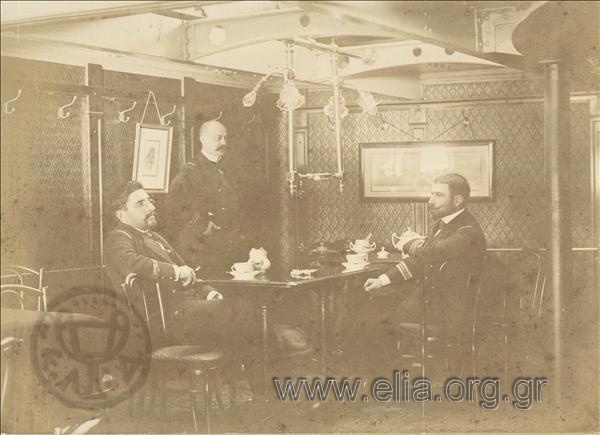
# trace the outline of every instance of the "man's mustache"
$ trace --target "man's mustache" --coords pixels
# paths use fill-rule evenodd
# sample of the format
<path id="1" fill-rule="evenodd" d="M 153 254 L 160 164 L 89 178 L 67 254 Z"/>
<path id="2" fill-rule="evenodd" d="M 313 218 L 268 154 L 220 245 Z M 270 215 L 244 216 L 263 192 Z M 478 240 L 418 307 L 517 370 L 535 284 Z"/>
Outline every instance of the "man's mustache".
<path id="1" fill-rule="evenodd" d="M 156 214 L 155 212 L 151 212 L 147 214 L 145 218 L 145 220 L 147 220 L 151 217 L 155 217 L 156 219 Z"/>

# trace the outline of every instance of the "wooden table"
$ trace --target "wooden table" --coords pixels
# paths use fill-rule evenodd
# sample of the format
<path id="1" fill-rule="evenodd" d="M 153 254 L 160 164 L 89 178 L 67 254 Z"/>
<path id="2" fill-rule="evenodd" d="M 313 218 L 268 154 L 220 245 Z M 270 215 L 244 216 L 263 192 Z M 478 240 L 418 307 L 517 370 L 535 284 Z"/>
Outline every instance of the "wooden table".
<path id="1" fill-rule="evenodd" d="M 0 312 L 1 318 L 1 323 L 2 351 L 11 349 L 15 352 L 14 347 L 23 341 L 28 342 L 30 341 L 36 325 L 43 321 L 53 323 L 60 322 L 64 324 L 73 322 L 93 325 L 104 324 L 104 320 L 98 318 L 93 316 L 79 313 L 53 312 L 48 312 L 7 308 L 1 308 Z M 3 417 L 10 418 L 4 415 L 7 390 L 9 386 L 12 366 L 12 357 L 3 358 L 3 364 L 5 364 L 2 382 L 2 386 L 1 409 Z M 43 419 L 48 421 L 47 406 L 40 407 L 44 412 Z M 21 397 L 19 398 L 24 404 L 28 404 L 27 400 L 33 400 L 33 397 Z M 20 428 L 21 430 L 32 431 L 36 431 L 33 426 L 29 428 Z M 28 379 L 32 386 L 36 384 L 35 379 Z M 29 424 L 33 424 L 28 417 L 23 420 Z M 22 389 L 29 391 L 25 386 L 19 385 Z M 28 408 L 28 412 L 32 411 Z M 6 422 L 8 426 L 10 422 Z M 33 388 L 29 385 L 26 386 Z"/>
<path id="2" fill-rule="evenodd" d="M 31 329 L 39 322 L 43 320 L 48 320 L 51 322 L 58 322 L 56 321 L 67 322 L 90 323 L 104 322 L 103 320 L 93 316 L 79 313 L 54 312 L 50 312 L 5 308 L 1 308 L 0 312 L 1 316 L 1 321 L 2 335 L 4 338 L 6 332 L 11 332 L 20 329 Z"/>
<path id="3" fill-rule="evenodd" d="M 369 266 L 364 269 L 345 272 L 343 266 L 338 263 L 325 263 L 316 271 L 312 277 L 305 279 L 296 279 L 290 278 L 290 268 L 285 266 L 276 264 L 264 274 L 250 280 L 239 280 L 225 274 L 204 279 L 206 283 L 213 286 L 224 293 L 225 297 L 233 296 L 234 297 L 251 295 L 253 299 L 258 300 L 261 308 L 262 332 L 263 372 L 264 379 L 265 397 L 269 383 L 269 347 L 268 342 L 269 308 L 274 295 L 287 292 L 306 291 L 314 291 L 318 293 L 320 300 L 320 328 L 321 348 L 320 357 L 321 373 L 325 375 L 327 350 L 326 335 L 326 296 L 332 292 L 340 292 L 350 280 L 360 281 L 360 286 L 368 277 L 377 276 L 380 272 L 379 268 Z"/>

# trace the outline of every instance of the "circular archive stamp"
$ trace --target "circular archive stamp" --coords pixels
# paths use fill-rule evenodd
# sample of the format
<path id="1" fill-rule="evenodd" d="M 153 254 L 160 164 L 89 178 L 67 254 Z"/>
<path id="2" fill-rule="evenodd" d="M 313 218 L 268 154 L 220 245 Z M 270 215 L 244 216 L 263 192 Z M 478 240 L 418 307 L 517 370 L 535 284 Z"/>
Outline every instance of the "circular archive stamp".
<path id="1" fill-rule="evenodd" d="M 73 288 L 58 297 L 48 305 L 49 314 L 41 316 L 34 328 L 31 343 L 32 368 L 45 388 L 67 406 L 77 408 L 110 408 L 129 398 L 144 385 L 149 373 L 151 354 L 151 340 L 147 326 L 142 316 L 124 297 L 109 289 L 91 286 Z"/>

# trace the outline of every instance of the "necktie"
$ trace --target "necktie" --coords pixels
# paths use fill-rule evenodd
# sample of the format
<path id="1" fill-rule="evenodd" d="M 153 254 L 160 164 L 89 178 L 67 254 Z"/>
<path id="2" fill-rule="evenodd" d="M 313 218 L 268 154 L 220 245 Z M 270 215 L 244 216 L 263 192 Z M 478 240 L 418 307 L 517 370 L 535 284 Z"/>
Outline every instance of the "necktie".
<path id="1" fill-rule="evenodd" d="M 444 227 L 446 226 L 445 222 L 440 219 L 436 224 L 434 227 L 433 237 L 435 237 L 439 235 Z"/>
<path id="2" fill-rule="evenodd" d="M 162 253 L 165 257 L 170 259 L 170 255 L 173 251 L 167 247 L 162 243 L 155 237 L 154 237 L 150 231 L 149 231 L 145 234 L 148 236 L 146 244 L 152 249 L 156 252 L 157 251 Z"/>

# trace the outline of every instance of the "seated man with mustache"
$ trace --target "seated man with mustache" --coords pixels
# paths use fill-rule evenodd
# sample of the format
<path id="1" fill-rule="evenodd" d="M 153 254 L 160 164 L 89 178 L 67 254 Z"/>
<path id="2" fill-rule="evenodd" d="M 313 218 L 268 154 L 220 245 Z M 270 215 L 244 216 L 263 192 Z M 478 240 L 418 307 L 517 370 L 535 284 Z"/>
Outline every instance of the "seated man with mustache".
<path id="1" fill-rule="evenodd" d="M 420 238 L 407 242 L 402 250 L 410 256 L 376 278 L 368 279 L 364 284 L 364 289 L 369 293 L 392 284 L 401 284 L 419 276 L 423 281 L 423 294 L 418 288 L 408 293 L 394 314 L 397 322 L 419 322 L 420 302 L 423 301 L 424 319 L 425 325 L 438 325 L 445 343 L 449 346 L 460 350 L 451 354 L 448 363 L 450 371 L 455 370 L 450 375 L 459 376 L 461 368 L 461 356 L 466 355 L 469 335 L 476 284 L 481 271 L 486 245 L 485 237 L 479 224 L 465 206 L 470 193 L 469 182 L 460 174 L 446 174 L 435 178 L 428 204 L 429 212 L 435 222 L 426 239 Z"/>
<path id="2" fill-rule="evenodd" d="M 186 309 L 186 318 L 189 312 L 188 322 L 184 319 L 183 298 L 192 296 L 200 300 L 222 299 L 222 295 L 212 287 L 198 283 L 194 269 L 184 263 L 181 257 L 164 238 L 153 230 L 157 225 L 154 203 L 140 182 L 130 181 L 116 188 L 111 203 L 112 211 L 118 222 L 115 228 L 105 237 L 105 260 L 108 274 L 115 289 L 119 290 L 127 275 L 134 273 L 150 288 L 154 288 L 155 280 L 160 283 L 168 330 L 177 331 L 183 341 L 192 342 L 200 340 L 206 341 L 206 331 L 199 330 L 192 311 Z M 149 303 L 150 308 L 154 308 L 151 314 L 151 325 L 160 323 L 160 314 L 156 303 Z M 157 293 L 149 290 L 146 297 L 155 298 Z M 138 309 L 143 313 L 143 307 L 138 305 Z"/>
<path id="3" fill-rule="evenodd" d="M 219 311 L 215 314 L 207 307 L 206 300 L 223 299 L 222 295 L 215 289 L 198 281 L 195 270 L 188 266 L 167 240 L 153 230 L 157 225 L 154 202 L 139 182 L 130 181 L 115 188 L 111 205 L 117 225 L 105 238 L 105 261 L 108 274 L 117 292 L 129 274 L 136 273 L 147 290 L 146 297 L 155 298 L 154 283 L 159 282 L 166 316 L 167 336 L 161 336 L 159 327 L 161 323 L 160 314 L 156 300 L 150 300 L 148 306 L 154 310 L 150 313 L 153 338 L 158 337 L 161 342 L 205 345 L 210 346 L 225 346 L 236 349 L 238 355 L 243 356 L 246 368 L 255 379 L 259 368 L 256 359 L 260 328 L 259 322 L 252 319 L 248 322 L 239 319 L 240 313 L 248 311 L 241 301 L 234 298 L 221 302 Z M 281 347 L 293 351 L 310 350 L 303 337 L 295 328 L 274 324 L 271 328 L 281 341 Z M 140 312 L 145 313 L 142 301 L 134 295 L 128 295 Z"/>

